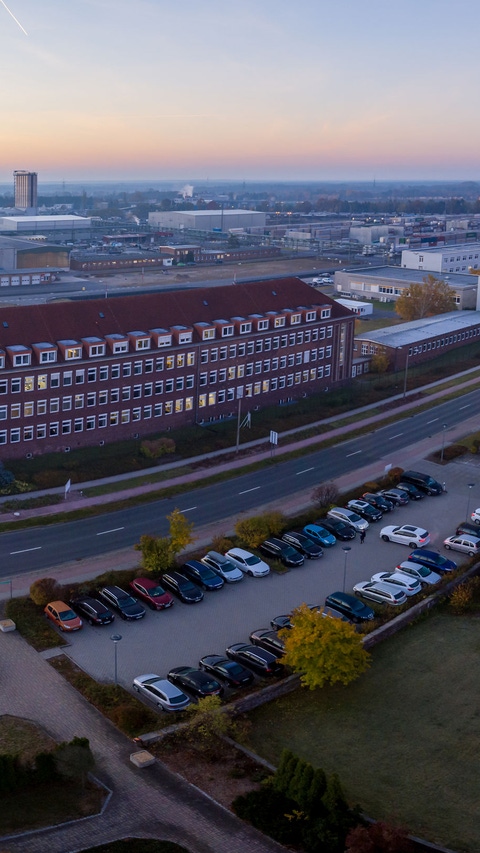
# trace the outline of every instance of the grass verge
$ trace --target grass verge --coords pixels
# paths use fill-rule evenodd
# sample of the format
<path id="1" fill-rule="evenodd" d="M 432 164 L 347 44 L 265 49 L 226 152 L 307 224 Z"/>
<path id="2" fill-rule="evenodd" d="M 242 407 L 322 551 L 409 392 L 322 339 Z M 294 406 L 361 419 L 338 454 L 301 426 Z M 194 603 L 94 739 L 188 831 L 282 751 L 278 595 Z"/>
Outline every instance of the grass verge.
<path id="1" fill-rule="evenodd" d="M 84 788 L 65 780 L 57 782 L 50 781 L 48 785 L 23 791 L 17 791 L 10 794 L 2 793 L 2 808 L 0 812 L 0 835 L 6 835 L 63 823 L 99 813 L 105 794 L 104 790 L 99 788 L 91 783 L 87 783 Z"/>
<path id="2" fill-rule="evenodd" d="M 478 756 L 480 749 L 480 682 L 478 678 L 479 618 L 474 616 L 454 617 L 443 609 L 416 623 L 373 650 L 371 670 L 347 688 L 336 686 L 310 692 L 302 690 L 261 708 L 251 714 L 250 744 L 260 755 L 277 765 L 283 748 L 288 748 L 325 771 L 338 773 L 351 802 L 360 803 L 363 810 L 373 817 L 406 825 L 415 834 L 457 850 L 475 853 L 480 849 L 480 825 L 478 819 L 478 803 L 480 799 L 480 776 L 478 772 Z"/>

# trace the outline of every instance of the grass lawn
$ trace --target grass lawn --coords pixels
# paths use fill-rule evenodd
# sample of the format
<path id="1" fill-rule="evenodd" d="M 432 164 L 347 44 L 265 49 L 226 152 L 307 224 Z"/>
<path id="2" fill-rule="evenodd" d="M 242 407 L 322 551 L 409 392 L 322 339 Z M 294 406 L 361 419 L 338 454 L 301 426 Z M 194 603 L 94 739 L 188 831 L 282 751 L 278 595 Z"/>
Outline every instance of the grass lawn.
<path id="1" fill-rule="evenodd" d="M 459 851 L 477 853 L 480 848 L 479 804 L 480 800 L 480 679 L 479 674 L 480 620 L 478 616 L 455 617 L 443 611 L 411 626 L 373 650 L 371 669 L 352 685 L 308 692 L 304 689 L 255 711 L 252 715 L 251 746 L 261 755 L 277 765 L 283 747 L 287 748 L 329 773 L 336 770 L 352 805 L 358 803 L 369 816 L 406 825 L 412 833 Z"/>

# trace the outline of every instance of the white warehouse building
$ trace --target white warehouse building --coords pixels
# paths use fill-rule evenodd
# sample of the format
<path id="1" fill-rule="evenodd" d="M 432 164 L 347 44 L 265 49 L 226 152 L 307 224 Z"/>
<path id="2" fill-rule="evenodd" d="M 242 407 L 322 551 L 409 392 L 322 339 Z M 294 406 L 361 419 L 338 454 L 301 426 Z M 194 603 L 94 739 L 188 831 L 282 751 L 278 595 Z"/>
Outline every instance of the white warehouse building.
<path id="1" fill-rule="evenodd" d="M 401 263 L 402 268 L 417 270 L 423 270 L 434 273 L 468 273 L 470 269 L 478 269 L 480 265 L 480 242 L 420 249 L 403 249 Z"/>
<path id="2" fill-rule="evenodd" d="M 188 229 L 198 231 L 205 231 L 220 230 L 225 233 L 232 229 L 260 229 L 265 227 L 266 219 L 266 213 L 240 209 L 227 210 L 203 210 L 151 212 L 148 218 L 150 226 L 165 229 Z"/>

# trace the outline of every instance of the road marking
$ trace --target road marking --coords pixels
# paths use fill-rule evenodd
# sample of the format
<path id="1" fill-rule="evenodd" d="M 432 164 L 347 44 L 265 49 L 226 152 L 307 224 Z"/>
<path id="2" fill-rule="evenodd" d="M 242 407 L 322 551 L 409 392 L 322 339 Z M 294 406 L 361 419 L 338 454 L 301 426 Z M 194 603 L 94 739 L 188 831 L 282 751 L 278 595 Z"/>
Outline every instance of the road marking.
<path id="1" fill-rule="evenodd" d="M 350 457 L 354 455 L 360 454 L 362 451 L 363 450 L 359 450 L 354 452 L 353 452 L 346 455 L 346 458 Z"/>
<path id="2" fill-rule="evenodd" d="M 111 533 L 117 532 L 123 530 L 124 528 L 125 527 L 120 527 L 118 528 L 112 529 L 100 532 L 99 532 L 95 535 L 99 536 L 100 535 L 105 535 Z"/>
<path id="3" fill-rule="evenodd" d="M 437 418 L 435 418 L 427 422 L 427 425 L 431 424 L 439 420 L 438 416 Z"/>
<path id="4" fill-rule="evenodd" d="M 42 546 L 39 546 L 31 548 L 12 552 L 10 552 L 10 555 L 15 555 L 29 552 L 31 551 L 40 550 Z"/>
<path id="5" fill-rule="evenodd" d="M 239 493 L 237 494 L 241 495 L 246 494 L 253 491 L 260 489 L 260 486 L 259 486 L 246 490 L 242 491 Z"/>
<path id="6" fill-rule="evenodd" d="M 188 508 L 182 509 L 179 511 L 183 513 L 195 510 L 197 507 L 195 506 L 193 506 Z"/>
<path id="7" fill-rule="evenodd" d="M 395 435 L 388 438 L 390 439 L 387 440 L 394 440 L 394 439 L 403 435 L 403 433 L 399 433 Z"/>
<path id="8" fill-rule="evenodd" d="M 314 467 L 309 467 L 311 468 L 303 469 L 302 471 L 296 472 L 296 475 L 298 475 L 314 470 Z"/>
<path id="9" fill-rule="evenodd" d="M 460 410 L 462 410 L 471 406 L 471 404 L 467 404 L 460 407 Z"/>

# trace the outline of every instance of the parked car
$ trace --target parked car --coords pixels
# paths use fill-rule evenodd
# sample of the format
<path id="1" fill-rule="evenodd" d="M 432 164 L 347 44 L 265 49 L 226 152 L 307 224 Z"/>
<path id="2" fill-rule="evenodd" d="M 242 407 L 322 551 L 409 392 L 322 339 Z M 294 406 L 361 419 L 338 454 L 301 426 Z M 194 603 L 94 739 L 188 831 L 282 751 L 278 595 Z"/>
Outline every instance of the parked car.
<path id="1" fill-rule="evenodd" d="M 173 571 L 163 575 L 162 580 L 163 585 L 175 595 L 184 603 L 190 604 L 199 602 L 203 600 L 204 594 L 200 588 L 183 575 L 178 572 Z"/>
<path id="2" fill-rule="evenodd" d="M 471 557 L 476 556 L 480 551 L 480 538 L 478 537 L 470 536 L 466 534 L 460 534 L 462 535 L 447 537 L 444 541 L 444 547 L 448 550 L 454 550 L 468 554 Z"/>
<path id="3" fill-rule="evenodd" d="M 318 524 L 308 524 L 304 526 L 303 531 L 306 535 L 314 541 L 319 543 L 324 548 L 333 547 L 336 543 L 336 537 L 324 527 Z"/>
<path id="4" fill-rule="evenodd" d="M 223 695 L 224 689 L 221 684 L 208 673 L 200 669 L 188 666 L 183 666 L 170 669 L 167 677 L 169 681 L 187 693 L 197 698 L 204 698 L 207 696 L 217 695 L 219 696 Z"/>
<path id="5" fill-rule="evenodd" d="M 407 595 L 398 587 L 384 583 L 372 581 L 365 581 L 355 584 L 353 587 L 355 594 L 370 600 L 380 603 L 388 604 L 392 606 L 397 606 L 407 602 Z"/>
<path id="6" fill-rule="evenodd" d="M 146 613 L 145 608 L 133 597 L 129 593 L 117 586 L 111 585 L 107 585 L 102 588 L 99 593 L 104 601 L 111 607 L 125 620 L 136 620 L 144 617 Z"/>
<path id="7" fill-rule="evenodd" d="M 222 578 L 209 567 L 197 560 L 190 560 L 182 565 L 180 572 L 199 587 L 207 591 L 215 591 L 223 588 L 224 582 Z"/>
<path id="8" fill-rule="evenodd" d="M 70 600 L 71 607 L 87 621 L 91 626 L 98 626 L 110 624 L 114 621 L 114 615 L 106 605 L 93 597 L 85 595 L 83 596 L 78 596 Z"/>
<path id="9" fill-rule="evenodd" d="M 417 548 L 408 556 L 408 561 L 416 562 L 426 566 L 437 572 L 446 572 L 455 571 L 457 568 L 457 564 L 452 560 L 445 557 L 438 552 Z"/>
<path id="10" fill-rule="evenodd" d="M 291 628 L 292 626 L 291 618 L 292 614 L 287 614 L 275 617 L 271 620 L 270 624 L 273 630 L 277 631 L 281 630 L 285 628 Z M 310 604 L 306 606 L 311 610 L 321 611 L 321 605 L 317 604 Z"/>
<path id="11" fill-rule="evenodd" d="M 362 495 L 362 498 L 373 506 L 382 511 L 382 513 L 394 511 L 395 504 L 381 494 L 371 493 L 367 492 Z"/>
<path id="12" fill-rule="evenodd" d="M 359 499 L 354 499 L 347 502 L 347 507 L 369 522 L 375 522 L 382 519 L 383 515 L 383 512 L 366 501 Z"/>
<path id="13" fill-rule="evenodd" d="M 474 523 L 478 525 L 480 525 L 480 508 L 476 508 L 471 514 L 471 518 Z"/>
<path id="14" fill-rule="evenodd" d="M 391 502 L 396 506 L 401 506 L 405 505 L 409 503 L 409 498 L 408 494 L 404 491 L 400 489 L 392 487 L 381 491 L 381 495 L 383 496 Z"/>
<path id="15" fill-rule="evenodd" d="M 439 582 L 441 579 L 440 575 L 432 571 L 431 569 L 424 565 L 407 560 L 400 563 L 396 566 L 396 572 L 400 572 L 414 578 L 418 579 L 421 584 L 429 585 L 433 585 Z"/>
<path id="16" fill-rule="evenodd" d="M 373 610 L 362 602 L 357 597 L 344 592 L 338 591 L 328 595 L 325 600 L 325 606 L 330 607 L 342 613 L 353 622 L 360 622 L 372 620 L 375 615 Z"/>
<path id="17" fill-rule="evenodd" d="M 321 524 L 326 530 L 334 535 L 337 540 L 342 541 L 348 541 L 356 538 L 356 530 L 348 523 L 339 519 L 329 517 L 322 519 Z"/>
<path id="18" fill-rule="evenodd" d="M 457 525 L 456 530 L 456 535 L 464 534 L 476 536 L 480 536 L 480 531 L 479 526 L 473 523 L 466 521 Z"/>
<path id="19" fill-rule="evenodd" d="M 334 507 L 327 512 L 327 517 L 339 519 L 349 524 L 358 532 L 360 532 L 368 529 L 369 525 L 367 521 L 351 509 L 340 507 Z"/>
<path id="20" fill-rule="evenodd" d="M 335 619 L 339 619 L 345 622 L 351 622 L 353 621 L 343 613 L 336 609 L 331 607 L 324 606 L 320 611 L 322 617 Z"/>
<path id="21" fill-rule="evenodd" d="M 273 654 L 278 658 L 284 654 L 285 644 L 280 638 L 275 630 L 265 629 L 260 629 L 249 633 L 249 641 L 254 645 L 265 649 Z"/>
<path id="22" fill-rule="evenodd" d="M 190 698 L 169 681 L 155 674 L 151 673 L 138 676 L 133 680 L 133 688 L 136 692 L 140 693 L 151 701 L 158 707 L 165 711 L 173 712 L 182 710 L 188 706 L 191 702 Z"/>
<path id="23" fill-rule="evenodd" d="M 411 483 L 401 481 L 397 485 L 398 488 L 406 492 L 410 500 L 419 500 L 425 498 L 425 492 L 423 492 L 416 486 Z"/>
<path id="24" fill-rule="evenodd" d="M 378 582 L 391 584 L 399 587 L 408 597 L 419 593 L 422 589 L 420 581 L 414 577 L 398 571 L 393 572 L 382 572 L 374 574 L 371 579 L 372 582 Z"/>
<path id="25" fill-rule="evenodd" d="M 283 540 L 294 547 L 308 559 L 316 559 L 323 556 L 323 550 L 320 545 L 305 534 L 301 532 L 293 531 L 288 531 L 281 536 Z"/>
<path id="26" fill-rule="evenodd" d="M 244 576 L 240 569 L 223 555 L 215 551 L 209 551 L 205 556 L 201 558 L 201 562 L 212 569 L 215 572 L 227 583 L 235 583 L 243 580 Z"/>
<path id="27" fill-rule="evenodd" d="M 166 609 L 172 606 L 174 602 L 172 595 L 163 588 L 157 581 L 150 578 L 141 577 L 132 580 L 129 585 L 132 590 L 137 596 L 148 604 L 153 610 L 161 610 Z"/>
<path id="28" fill-rule="evenodd" d="M 443 486 L 430 475 L 420 472 L 409 470 L 403 472 L 402 477 L 402 481 L 412 484 L 428 495 L 439 495 L 443 493 Z"/>
<path id="29" fill-rule="evenodd" d="M 253 682 L 254 678 L 253 673 L 240 664 L 221 655 L 206 655 L 199 660 L 199 668 L 214 676 L 217 680 L 225 682 L 231 688 L 237 689 L 248 686 Z"/>
<path id="30" fill-rule="evenodd" d="M 82 620 L 74 611 L 70 606 L 62 601 L 58 600 L 49 603 L 44 607 L 44 612 L 49 619 L 61 630 L 65 632 L 72 632 L 81 629 L 83 624 Z"/>
<path id="31" fill-rule="evenodd" d="M 226 552 L 225 556 L 235 564 L 242 571 L 252 577 L 261 577 L 270 574 L 270 567 L 257 556 L 241 548 L 233 547 Z"/>
<path id="32" fill-rule="evenodd" d="M 226 649 L 227 657 L 245 666 L 257 675 L 261 677 L 269 677 L 282 675 L 284 671 L 283 665 L 278 662 L 276 657 L 270 652 L 257 646 L 243 643 L 238 643 L 230 646 Z"/>
<path id="33" fill-rule="evenodd" d="M 426 545 L 430 542 L 429 532 L 422 528 L 406 524 L 399 526 L 388 525 L 380 530 L 380 538 L 385 542 L 390 541 L 406 545 L 411 548 L 420 547 Z"/>
<path id="34" fill-rule="evenodd" d="M 263 542 L 260 546 L 259 550 L 264 554 L 272 557 L 278 560 L 287 567 L 297 567 L 304 564 L 304 558 L 301 553 L 292 546 L 278 538 L 272 537 Z"/>

